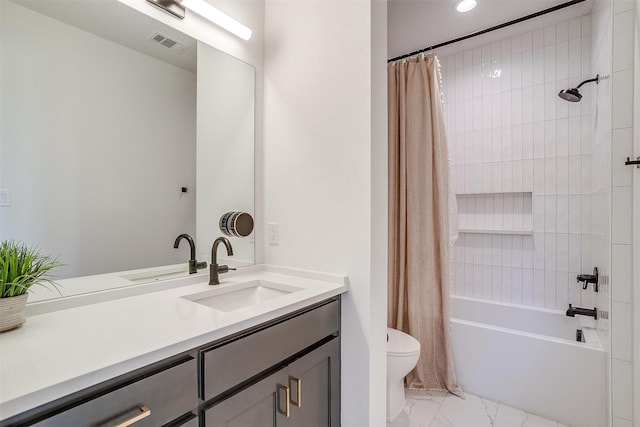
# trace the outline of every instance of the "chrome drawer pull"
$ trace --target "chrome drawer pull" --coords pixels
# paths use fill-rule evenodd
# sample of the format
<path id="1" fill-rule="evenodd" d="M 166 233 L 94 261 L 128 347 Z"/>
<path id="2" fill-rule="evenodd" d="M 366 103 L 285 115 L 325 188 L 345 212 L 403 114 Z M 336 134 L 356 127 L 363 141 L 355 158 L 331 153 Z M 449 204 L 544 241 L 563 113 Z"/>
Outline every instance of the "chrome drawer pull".
<path id="1" fill-rule="evenodd" d="M 301 405 L 301 380 L 302 379 L 291 376 L 289 378 L 290 386 L 292 389 L 291 382 L 295 382 L 296 386 L 296 400 L 291 399 L 290 402 L 300 409 Z"/>
<path id="2" fill-rule="evenodd" d="M 151 413 L 150 409 L 145 406 L 142 406 L 138 409 L 142 412 L 128 419 L 114 425 L 113 427 L 126 427 L 131 425 L 137 422 L 146 417 L 151 415 Z"/>
<path id="3" fill-rule="evenodd" d="M 281 384 L 277 384 L 277 392 L 276 390 L 277 398 L 277 411 L 281 414 L 288 418 L 290 415 L 290 408 L 289 404 L 290 400 L 290 394 L 289 387 L 285 386 Z M 284 400 L 285 404 L 285 408 L 283 411 L 280 407 L 280 393 L 281 389 L 285 391 L 285 398 Z"/>

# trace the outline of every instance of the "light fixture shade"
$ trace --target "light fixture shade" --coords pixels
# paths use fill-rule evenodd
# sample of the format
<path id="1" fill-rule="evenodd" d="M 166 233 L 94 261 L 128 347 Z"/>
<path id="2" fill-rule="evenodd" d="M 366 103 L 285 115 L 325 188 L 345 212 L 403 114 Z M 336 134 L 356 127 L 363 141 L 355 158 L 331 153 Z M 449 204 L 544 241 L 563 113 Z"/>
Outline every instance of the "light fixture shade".
<path id="1" fill-rule="evenodd" d="M 467 12 L 475 8 L 477 4 L 475 0 L 457 0 L 454 6 L 456 11 L 462 13 Z"/>
<path id="2" fill-rule="evenodd" d="M 182 5 L 188 9 L 221 27 L 244 40 L 249 40 L 252 35 L 251 29 L 236 20 L 208 3 L 204 0 L 181 0 Z"/>

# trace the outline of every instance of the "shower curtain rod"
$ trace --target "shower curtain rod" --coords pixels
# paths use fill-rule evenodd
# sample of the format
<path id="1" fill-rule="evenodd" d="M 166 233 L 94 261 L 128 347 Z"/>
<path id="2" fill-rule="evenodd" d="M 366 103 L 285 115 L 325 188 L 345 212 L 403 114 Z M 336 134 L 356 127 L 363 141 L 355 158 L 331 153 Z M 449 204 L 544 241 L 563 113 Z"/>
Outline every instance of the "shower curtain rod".
<path id="1" fill-rule="evenodd" d="M 430 51 L 440 47 L 455 43 L 493 31 L 522 22 L 531 19 L 580 3 L 587 0 L 572 0 L 535 13 L 504 23 L 479 31 L 428 47 L 423 49 L 392 58 L 387 61 L 388 63 L 413 56 L 422 53 Z"/>

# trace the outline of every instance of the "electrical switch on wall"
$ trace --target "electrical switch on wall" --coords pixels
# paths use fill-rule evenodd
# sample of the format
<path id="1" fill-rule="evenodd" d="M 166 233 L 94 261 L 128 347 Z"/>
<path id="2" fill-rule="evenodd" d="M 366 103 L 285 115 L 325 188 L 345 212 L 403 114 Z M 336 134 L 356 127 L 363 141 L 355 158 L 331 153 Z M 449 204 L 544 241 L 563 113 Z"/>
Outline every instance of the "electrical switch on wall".
<path id="1" fill-rule="evenodd" d="M 10 207 L 11 205 L 11 191 L 8 189 L 0 189 L 0 207 Z"/>
<path id="2" fill-rule="evenodd" d="M 267 229 L 268 235 L 268 241 L 269 245 L 279 245 L 279 224 L 277 223 L 268 223 Z"/>

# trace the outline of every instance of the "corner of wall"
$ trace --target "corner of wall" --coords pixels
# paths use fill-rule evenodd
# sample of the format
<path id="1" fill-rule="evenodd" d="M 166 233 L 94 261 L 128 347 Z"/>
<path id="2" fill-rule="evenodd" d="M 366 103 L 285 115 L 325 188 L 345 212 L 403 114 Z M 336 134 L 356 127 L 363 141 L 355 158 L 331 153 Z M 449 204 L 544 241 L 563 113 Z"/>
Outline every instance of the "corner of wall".
<path id="1" fill-rule="evenodd" d="M 388 141 L 387 124 L 388 120 L 387 101 L 387 1 L 372 1 L 371 33 L 372 65 L 372 117 L 371 160 L 372 185 L 371 240 L 371 294 L 370 315 L 372 320 L 371 329 L 372 354 L 371 359 L 370 420 L 376 420 L 369 425 L 383 427 L 386 416 L 386 364 L 387 290 L 387 263 L 388 257 L 387 240 L 388 196 L 387 162 Z"/>
<path id="2" fill-rule="evenodd" d="M 386 164 L 383 151 L 386 146 L 386 133 L 379 120 L 386 124 L 386 79 L 382 71 L 386 55 L 386 31 L 375 35 L 373 22 L 384 25 L 386 4 L 378 0 L 340 2 L 280 0 L 266 2 L 265 6 L 264 171 L 264 223 L 279 223 L 279 246 L 264 245 L 266 263 L 320 271 L 338 272 L 349 276 L 349 292 L 344 295 L 342 309 L 342 424 L 346 426 L 383 426 L 385 418 L 383 402 L 386 388 L 384 328 L 386 324 L 380 312 L 386 293 L 386 232 L 375 227 L 382 223 L 386 229 L 386 202 L 376 196 L 381 192 L 386 195 Z"/>
<path id="3" fill-rule="evenodd" d="M 611 284 L 611 410 L 614 426 L 634 424 L 634 411 L 633 374 L 633 293 L 633 265 L 632 244 L 633 212 L 632 199 L 633 169 L 624 165 L 625 158 L 633 156 L 634 114 L 634 81 L 634 72 L 636 17 L 634 0 L 612 0 L 613 23 L 612 36 L 613 61 L 612 66 L 612 166 L 611 257 L 612 263 Z"/>

